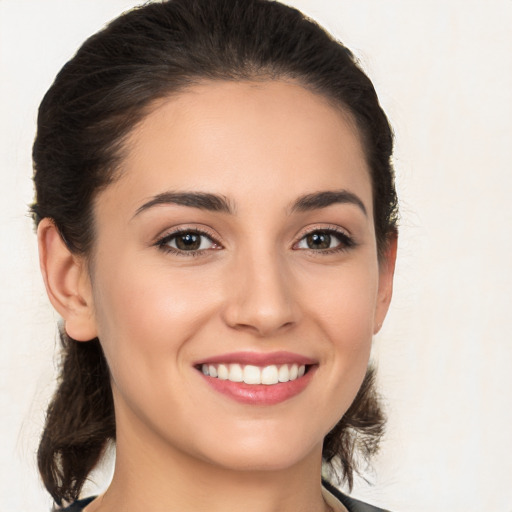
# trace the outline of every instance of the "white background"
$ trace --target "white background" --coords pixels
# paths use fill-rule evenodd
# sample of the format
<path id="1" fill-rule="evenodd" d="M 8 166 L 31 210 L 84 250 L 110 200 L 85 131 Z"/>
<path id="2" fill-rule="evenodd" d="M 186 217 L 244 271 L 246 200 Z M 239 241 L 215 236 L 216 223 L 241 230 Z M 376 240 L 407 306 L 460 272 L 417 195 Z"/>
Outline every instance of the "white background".
<path id="1" fill-rule="evenodd" d="M 387 437 L 371 477 L 372 487 L 360 480 L 354 494 L 396 512 L 473 511 L 512 512 L 512 338 L 510 334 L 512 270 L 512 0 L 294 0 L 289 2 L 319 21 L 355 51 L 375 85 L 396 132 L 396 164 L 402 215 L 400 245 L 394 303 L 384 328 L 375 341 L 381 384 L 390 417 Z M 135 5 L 133 0 L 0 0 L 0 313 L 1 317 L 0 398 L 0 512 L 48 512 L 50 503 L 37 478 L 34 455 L 48 397 L 53 388 L 56 317 L 47 302 L 38 271 L 35 238 L 26 212 L 32 196 L 30 155 L 38 103 L 59 69 L 85 38 L 122 11 Z"/>

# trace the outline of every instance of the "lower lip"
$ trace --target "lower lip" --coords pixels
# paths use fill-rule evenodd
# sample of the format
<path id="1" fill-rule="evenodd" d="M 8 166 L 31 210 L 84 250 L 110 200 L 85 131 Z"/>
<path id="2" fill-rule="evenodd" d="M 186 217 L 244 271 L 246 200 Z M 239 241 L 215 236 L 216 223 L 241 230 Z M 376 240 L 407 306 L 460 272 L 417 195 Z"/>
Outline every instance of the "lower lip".
<path id="1" fill-rule="evenodd" d="M 252 385 L 241 382 L 235 382 L 207 376 L 201 372 L 201 374 L 208 384 L 216 391 L 240 403 L 255 405 L 274 405 L 285 401 L 301 393 L 307 386 L 311 380 L 317 367 L 312 365 L 303 376 L 294 380 L 283 383 L 279 383 L 271 385 Z"/>

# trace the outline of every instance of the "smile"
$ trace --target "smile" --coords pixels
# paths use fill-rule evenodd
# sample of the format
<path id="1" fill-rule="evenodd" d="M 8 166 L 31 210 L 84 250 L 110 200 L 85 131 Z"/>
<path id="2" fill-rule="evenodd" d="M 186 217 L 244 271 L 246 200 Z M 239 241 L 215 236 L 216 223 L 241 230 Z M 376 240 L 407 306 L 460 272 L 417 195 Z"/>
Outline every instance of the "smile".
<path id="1" fill-rule="evenodd" d="M 204 375 L 210 377 L 237 383 L 243 382 L 250 385 L 274 385 L 295 380 L 303 376 L 306 372 L 306 365 L 293 364 L 271 365 L 261 367 L 253 365 L 243 365 L 236 363 L 232 364 L 201 364 L 201 370 Z"/>
<path id="2" fill-rule="evenodd" d="M 231 399 L 241 403 L 256 406 L 265 406 L 274 405 L 288 400 L 301 393 L 306 389 L 316 373 L 318 366 L 318 361 L 302 355 L 289 352 L 280 351 L 271 353 L 239 352 L 214 356 L 202 361 L 198 361 L 194 366 L 209 387 L 215 391 Z"/>

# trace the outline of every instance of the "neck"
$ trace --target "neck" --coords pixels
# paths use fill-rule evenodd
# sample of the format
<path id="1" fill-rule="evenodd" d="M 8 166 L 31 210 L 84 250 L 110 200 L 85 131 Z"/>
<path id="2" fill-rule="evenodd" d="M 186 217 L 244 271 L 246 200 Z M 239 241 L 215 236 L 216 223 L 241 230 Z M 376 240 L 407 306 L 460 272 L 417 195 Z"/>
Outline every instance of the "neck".
<path id="1" fill-rule="evenodd" d="M 127 512 L 168 512 L 173 509 L 182 512 L 196 512 L 203 509 L 212 512 L 231 512 L 236 509 L 248 512 L 323 512 L 329 509 L 323 500 L 321 492 L 321 445 L 316 447 L 307 457 L 288 467 L 269 470 L 235 470 L 218 466 L 210 462 L 193 457 L 176 449 L 157 436 L 142 435 L 134 429 L 126 431 L 118 427 L 116 446 L 116 464 L 112 482 L 106 493 L 88 507 L 86 512 L 112 512 L 116 510 Z"/>

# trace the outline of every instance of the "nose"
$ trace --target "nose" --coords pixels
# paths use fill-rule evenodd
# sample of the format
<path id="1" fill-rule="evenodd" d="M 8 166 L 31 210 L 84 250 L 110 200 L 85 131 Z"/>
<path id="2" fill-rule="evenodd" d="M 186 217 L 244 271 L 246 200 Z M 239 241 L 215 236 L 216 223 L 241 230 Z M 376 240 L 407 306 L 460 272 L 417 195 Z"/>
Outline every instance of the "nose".
<path id="1" fill-rule="evenodd" d="M 228 282 L 227 298 L 223 312 L 224 320 L 227 325 L 235 329 L 252 333 L 259 337 L 267 337 L 281 332 L 289 328 L 298 322 L 300 315 L 298 304 L 294 298 L 294 290 L 293 279 L 284 262 L 270 253 L 263 255 L 240 256 L 235 264 Z"/>

